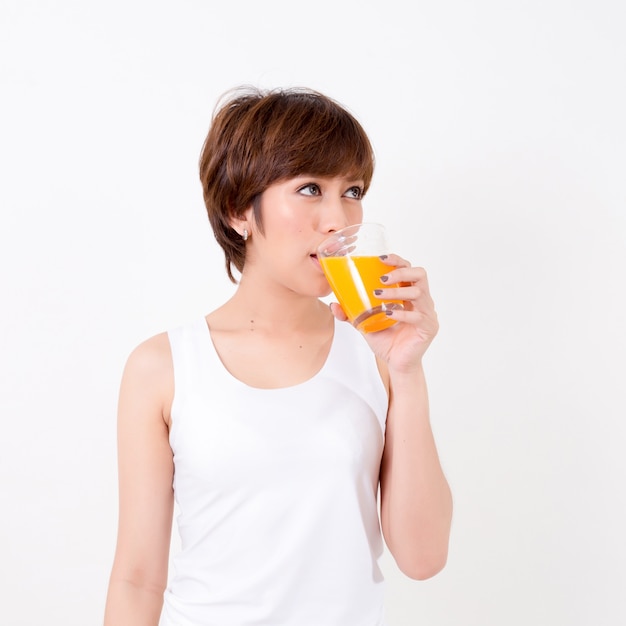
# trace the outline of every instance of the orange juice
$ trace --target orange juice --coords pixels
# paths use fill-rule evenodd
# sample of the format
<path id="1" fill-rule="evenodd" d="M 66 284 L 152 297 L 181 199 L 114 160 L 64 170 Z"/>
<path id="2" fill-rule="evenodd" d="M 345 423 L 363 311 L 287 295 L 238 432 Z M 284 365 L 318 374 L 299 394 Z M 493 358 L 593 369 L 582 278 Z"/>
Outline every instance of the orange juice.
<path id="1" fill-rule="evenodd" d="M 386 287 L 398 287 L 398 284 L 384 285 L 379 278 L 394 268 L 385 264 L 376 256 L 347 256 L 319 257 L 320 264 L 334 293 L 349 319 L 361 332 L 374 332 L 391 326 L 396 322 L 385 314 L 386 309 L 402 308 L 402 300 L 382 300 L 374 295 L 373 290 Z"/>

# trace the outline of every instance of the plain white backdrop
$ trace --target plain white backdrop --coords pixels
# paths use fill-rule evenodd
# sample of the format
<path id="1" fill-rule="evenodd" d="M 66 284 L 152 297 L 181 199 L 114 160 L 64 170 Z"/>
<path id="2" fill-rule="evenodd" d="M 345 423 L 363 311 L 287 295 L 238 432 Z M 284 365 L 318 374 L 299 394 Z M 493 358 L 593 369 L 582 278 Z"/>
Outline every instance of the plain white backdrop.
<path id="1" fill-rule="evenodd" d="M 100 624 L 115 541 L 117 508 L 115 413 L 121 369 L 130 350 L 148 336 L 212 310 L 232 292 L 205 215 L 196 164 L 215 102 L 225 90 L 240 84 L 313 87 L 344 103 L 368 129 L 376 151 L 378 169 L 365 203 L 366 217 L 386 223 L 398 252 L 428 270 L 442 328 L 427 357 L 433 425 L 456 504 L 450 555 L 446 570 L 428 582 L 407 581 L 386 554 L 389 626 L 616 626 L 626 623 L 626 426 L 626 304 L 626 21 L 621 0 L 331 1 L 89 1 L 0 0 L 0 376 L 2 435 L 0 458 L 0 623 L 15 626 L 82 626 Z"/>

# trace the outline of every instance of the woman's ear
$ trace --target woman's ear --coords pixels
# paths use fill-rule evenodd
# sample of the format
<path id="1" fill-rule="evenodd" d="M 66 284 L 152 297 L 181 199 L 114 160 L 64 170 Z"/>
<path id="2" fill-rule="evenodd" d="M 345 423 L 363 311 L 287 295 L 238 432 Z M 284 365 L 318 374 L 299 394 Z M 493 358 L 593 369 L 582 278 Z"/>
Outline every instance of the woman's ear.
<path id="1" fill-rule="evenodd" d="M 246 241 L 252 232 L 252 225 L 254 221 L 254 217 L 253 208 L 251 207 L 239 216 L 234 216 L 230 218 L 229 225 Z"/>

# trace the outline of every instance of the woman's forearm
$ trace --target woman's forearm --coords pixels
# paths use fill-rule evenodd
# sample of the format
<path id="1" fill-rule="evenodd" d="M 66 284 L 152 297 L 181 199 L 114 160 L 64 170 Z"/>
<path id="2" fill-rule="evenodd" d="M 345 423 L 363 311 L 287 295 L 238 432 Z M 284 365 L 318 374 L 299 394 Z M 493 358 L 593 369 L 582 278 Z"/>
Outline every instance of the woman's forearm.
<path id="1" fill-rule="evenodd" d="M 390 403 L 387 421 L 385 448 L 381 471 L 381 517 L 386 543 L 402 571 L 410 577 L 419 579 L 428 578 L 442 569 L 446 562 L 452 513 L 452 498 L 448 483 L 442 470 L 430 423 L 427 387 L 423 370 L 420 366 L 416 371 L 396 373 L 390 370 Z"/>

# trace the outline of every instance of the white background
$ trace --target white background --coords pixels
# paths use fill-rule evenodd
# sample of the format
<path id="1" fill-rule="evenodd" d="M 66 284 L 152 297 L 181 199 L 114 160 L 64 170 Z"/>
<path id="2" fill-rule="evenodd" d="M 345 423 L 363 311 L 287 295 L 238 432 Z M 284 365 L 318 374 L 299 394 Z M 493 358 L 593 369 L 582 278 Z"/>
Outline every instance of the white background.
<path id="1" fill-rule="evenodd" d="M 626 145 L 626 21 L 621 0 L 336 1 L 89 1 L 0 0 L 0 259 L 1 283 L 0 367 L 2 436 L 0 459 L 0 622 L 9 625 L 83 626 L 100 623 L 115 541 L 117 506 L 115 415 L 120 373 L 129 351 L 146 337 L 210 311 L 232 292 L 204 212 L 196 164 L 215 102 L 228 88 L 244 83 L 267 87 L 305 85 L 325 92 L 350 108 L 369 132 L 377 154 L 377 172 L 365 205 L 367 217 L 387 223 L 398 252 L 428 269 L 442 328 L 427 358 L 434 428 L 456 504 L 448 568 L 428 582 L 409 581 L 386 556 L 389 626 L 612 626 L 626 623 L 625 401 Z"/>

